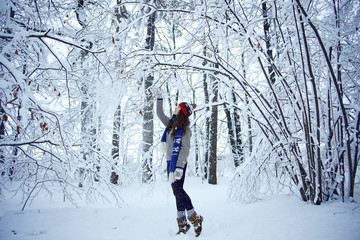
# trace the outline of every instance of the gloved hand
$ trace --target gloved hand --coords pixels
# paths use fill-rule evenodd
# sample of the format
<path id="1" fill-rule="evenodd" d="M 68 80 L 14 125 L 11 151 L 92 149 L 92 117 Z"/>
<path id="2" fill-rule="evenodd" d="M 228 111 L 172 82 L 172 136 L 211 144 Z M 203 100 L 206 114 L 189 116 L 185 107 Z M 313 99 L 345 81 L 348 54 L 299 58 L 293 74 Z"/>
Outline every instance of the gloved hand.
<path id="1" fill-rule="evenodd" d="M 174 183 L 176 180 L 180 180 L 182 178 L 183 174 L 183 169 L 179 168 L 177 168 L 176 167 L 175 172 L 170 172 L 169 175 L 169 180 L 170 184 Z"/>
<path id="2" fill-rule="evenodd" d="M 175 177 L 176 180 L 180 180 L 182 178 L 183 174 L 183 169 L 179 168 L 176 168 L 174 173 Z"/>
<path id="3" fill-rule="evenodd" d="M 161 89 L 158 89 L 156 93 L 156 97 L 157 99 L 162 98 L 163 98 L 163 97 Z"/>

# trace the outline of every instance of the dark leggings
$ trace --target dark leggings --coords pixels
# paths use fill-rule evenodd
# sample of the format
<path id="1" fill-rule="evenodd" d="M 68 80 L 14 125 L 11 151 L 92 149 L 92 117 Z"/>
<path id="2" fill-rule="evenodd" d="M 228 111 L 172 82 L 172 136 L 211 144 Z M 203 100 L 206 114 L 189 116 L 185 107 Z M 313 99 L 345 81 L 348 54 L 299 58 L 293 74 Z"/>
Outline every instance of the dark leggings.
<path id="1" fill-rule="evenodd" d="M 173 193 L 175 197 L 176 201 L 177 211 L 182 211 L 194 209 L 190 198 L 183 188 L 186 173 L 187 163 L 184 168 L 184 170 L 182 178 L 178 180 L 171 184 L 172 190 L 173 188 Z M 169 161 L 167 165 L 167 171 L 169 175 L 169 170 L 170 164 Z"/>

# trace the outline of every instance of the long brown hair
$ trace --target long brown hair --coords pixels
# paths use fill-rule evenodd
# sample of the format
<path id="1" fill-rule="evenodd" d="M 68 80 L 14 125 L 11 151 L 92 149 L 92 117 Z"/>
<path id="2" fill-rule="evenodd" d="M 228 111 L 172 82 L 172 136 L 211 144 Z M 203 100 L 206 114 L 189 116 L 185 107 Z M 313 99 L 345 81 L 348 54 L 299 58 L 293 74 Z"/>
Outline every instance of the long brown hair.
<path id="1" fill-rule="evenodd" d="M 168 133 L 169 133 L 173 136 L 175 136 L 176 131 L 182 129 L 183 129 L 183 134 L 185 134 L 186 130 L 186 125 L 187 127 L 190 123 L 188 119 L 181 110 L 180 110 L 178 114 L 173 116 L 169 121 L 166 129 Z M 175 117 L 175 122 L 173 122 L 173 118 Z"/>

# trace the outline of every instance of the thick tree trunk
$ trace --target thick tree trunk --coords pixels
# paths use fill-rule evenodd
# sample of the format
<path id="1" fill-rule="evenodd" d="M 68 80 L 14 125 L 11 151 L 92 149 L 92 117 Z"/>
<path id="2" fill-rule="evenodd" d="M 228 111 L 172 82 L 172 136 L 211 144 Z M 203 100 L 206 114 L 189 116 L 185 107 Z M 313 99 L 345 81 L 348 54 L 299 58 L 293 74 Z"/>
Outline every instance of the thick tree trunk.
<path id="1" fill-rule="evenodd" d="M 152 73 L 148 73 L 150 74 L 144 79 L 144 83 L 145 99 L 144 98 L 145 105 L 143 113 L 143 161 L 142 166 L 143 164 L 143 169 L 142 182 L 149 182 L 152 178 L 153 173 L 152 172 L 152 155 L 151 148 L 153 144 L 153 111 L 154 107 L 152 99 L 153 98 L 152 94 L 151 89 L 153 85 L 154 77 Z M 154 49 L 155 37 L 155 25 L 156 11 L 151 9 L 150 11 L 154 11 L 150 15 L 147 22 L 147 33 L 145 49 L 151 51 Z"/>
<path id="2" fill-rule="evenodd" d="M 119 104 L 114 115 L 113 131 L 112 140 L 112 146 L 113 144 L 112 153 L 112 158 L 115 165 L 118 165 L 120 158 L 120 137 L 121 117 L 121 104 Z M 119 175 L 118 174 L 113 168 L 112 170 L 110 179 L 111 183 L 116 184 L 118 184 Z"/>
<path id="3" fill-rule="evenodd" d="M 213 96 L 212 101 L 213 105 L 211 107 L 211 112 L 210 133 L 210 147 L 209 168 L 209 176 L 208 180 L 209 184 L 217 184 L 217 132 L 218 108 L 217 104 L 213 104 L 218 101 L 218 82 L 216 78 L 212 76 L 211 75 L 212 81 L 212 90 Z"/>
<path id="4" fill-rule="evenodd" d="M 231 116 L 231 112 L 228 106 L 224 104 L 224 108 L 227 121 L 229 140 L 233 157 L 235 167 L 238 167 L 243 161 L 244 156 L 243 155 L 243 146 L 241 136 L 241 127 L 239 111 L 238 109 L 234 107 L 233 110 L 233 117 Z M 235 89 L 231 89 L 231 93 L 232 103 L 234 105 L 236 105 L 236 100 L 234 90 Z"/>
<path id="5" fill-rule="evenodd" d="M 229 141 L 231 146 L 232 156 L 233 154 L 234 163 L 235 167 L 238 167 L 240 165 L 237 153 L 237 149 L 235 136 L 233 118 L 231 117 L 231 113 L 228 107 L 228 106 L 225 105 L 224 108 L 226 116 L 227 122 L 228 131 Z"/>
<path id="6" fill-rule="evenodd" d="M 88 76 L 89 78 L 88 70 L 83 68 L 83 79 L 81 79 L 80 88 L 82 100 L 81 101 L 81 140 L 82 144 L 81 149 L 82 158 L 89 167 L 79 169 L 80 181 L 79 186 L 82 187 L 83 185 L 82 180 L 86 179 L 91 174 L 93 170 L 96 172 L 96 169 L 91 169 L 91 161 L 95 160 L 94 152 L 96 151 L 97 141 L 96 135 L 97 129 L 96 130 L 95 109 L 94 97 L 88 82 Z M 83 0 L 78 0 L 78 5 L 75 11 L 78 23 L 82 28 L 86 28 L 86 17 L 84 13 L 84 8 L 86 7 Z M 81 49 L 80 54 L 80 64 L 81 66 L 87 57 L 89 52 Z M 91 49 L 93 45 L 90 41 L 87 49 Z"/>
<path id="7" fill-rule="evenodd" d="M 113 163 L 116 167 L 120 162 L 120 155 L 121 121 L 121 99 L 119 99 L 119 103 L 115 112 L 114 117 L 113 129 L 112 142 L 113 147 L 111 152 L 112 160 L 113 158 Z M 128 14 L 125 6 L 121 5 L 122 1 L 120 0 L 116 0 L 115 15 L 117 23 L 116 28 L 116 34 L 119 34 L 120 30 L 119 25 L 122 21 L 123 18 L 127 19 L 130 15 Z M 119 173 L 115 171 L 115 167 L 113 165 L 110 178 L 110 182 L 114 184 L 118 184 L 119 182 Z M 118 66 L 119 62 L 119 60 L 118 59 L 115 65 Z M 117 70 L 120 71 L 122 70 Z"/>
<path id="8" fill-rule="evenodd" d="M 210 119 L 207 115 L 205 118 L 205 142 L 204 159 L 203 170 L 204 172 L 203 179 L 208 179 L 209 156 L 210 146 Z M 209 96 L 208 83 L 208 76 L 205 72 L 203 75 L 203 85 L 205 101 L 206 109 L 206 113 L 210 111 L 209 105 L 208 107 L 210 100 Z M 207 54 L 207 50 L 205 46 L 203 50 L 203 55 L 206 56 Z M 208 64 L 206 60 L 204 60 L 203 65 L 204 67 Z"/>
<path id="9" fill-rule="evenodd" d="M 244 160 L 244 155 L 243 148 L 244 150 L 243 143 L 241 133 L 241 126 L 239 109 L 234 107 L 234 117 L 235 131 L 236 143 L 237 161 L 236 165 L 239 166 Z M 234 89 L 232 89 L 232 91 L 233 102 L 236 106 L 237 102 L 235 94 Z"/>

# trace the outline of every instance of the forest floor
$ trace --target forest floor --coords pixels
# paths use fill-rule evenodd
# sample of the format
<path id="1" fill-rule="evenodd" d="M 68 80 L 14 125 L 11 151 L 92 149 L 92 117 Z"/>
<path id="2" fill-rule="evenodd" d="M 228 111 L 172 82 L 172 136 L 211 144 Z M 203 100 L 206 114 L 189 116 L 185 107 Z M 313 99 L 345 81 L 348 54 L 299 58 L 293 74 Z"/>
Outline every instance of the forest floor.
<path id="1" fill-rule="evenodd" d="M 152 240 L 178 239 L 235 240 L 241 239 L 248 240 L 290 240 L 310 240 L 356 240 L 360 239 L 360 204 L 357 198 L 355 203 L 332 202 L 316 206 L 302 202 L 295 197 L 285 195 L 270 197 L 251 204 L 245 204 L 229 201 L 227 197 L 228 179 L 221 178 L 218 185 L 201 184 L 201 179 L 188 177 L 185 182 L 185 189 L 191 197 L 196 211 L 204 217 L 203 231 L 200 237 L 196 238 L 192 227 L 187 235 L 176 235 L 177 229 L 175 203 L 170 186 L 167 181 L 159 181 L 149 185 L 133 184 L 122 188 L 121 195 L 126 204 L 121 208 L 98 202 L 98 203 L 84 205 L 79 208 L 52 200 L 38 198 L 22 212 L 21 207 L 15 204 L 15 200 L 0 203 L 0 240 L 28 240 L 32 239 L 41 240 Z"/>

